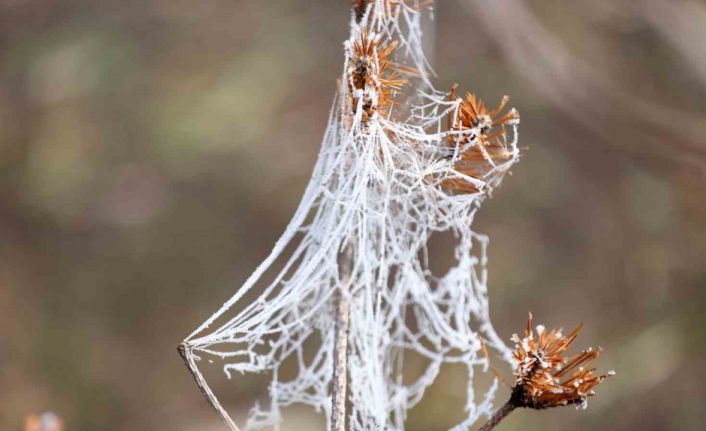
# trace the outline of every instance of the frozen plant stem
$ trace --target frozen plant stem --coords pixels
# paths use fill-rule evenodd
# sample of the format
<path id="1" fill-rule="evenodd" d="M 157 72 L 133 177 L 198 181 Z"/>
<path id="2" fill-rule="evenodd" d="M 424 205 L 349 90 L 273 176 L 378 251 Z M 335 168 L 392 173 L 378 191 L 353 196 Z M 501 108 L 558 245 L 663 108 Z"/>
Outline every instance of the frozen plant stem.
<path id="1" fill-rule="evenodd" d="M 336 310 L 334 352 L 333 362 L 334 368 L 333 380 L 332 403 L 331 431 L 345 431 L 346 415 L 347 371 L 347 353 L 351 298 L 350 293 L 350 286 L 352 262 L 352 248 L 349 243 L 344 250 L 340 262 L 340 293 Z"/>
<path id="2" fill-rule="evenodd" d="M 511 402 L 508 402 L 495 412 L 488 422 L 481 427 L 478 431 L 491 431 L 506 417 L 516 408 Z"/>
<path id="3" fill-rule="evenodd" d="M 185 364 L 191 373 L 197 385 L 206 398 L 209 403 L 221 417 L 230 430 L 235 431 L 240 431 L 228 414 L 219 402 L 208 385 L 195 363 L 194 357 L 186 343 L 181 343 L 177 345 L 177 351 L 182 358 Z"/>

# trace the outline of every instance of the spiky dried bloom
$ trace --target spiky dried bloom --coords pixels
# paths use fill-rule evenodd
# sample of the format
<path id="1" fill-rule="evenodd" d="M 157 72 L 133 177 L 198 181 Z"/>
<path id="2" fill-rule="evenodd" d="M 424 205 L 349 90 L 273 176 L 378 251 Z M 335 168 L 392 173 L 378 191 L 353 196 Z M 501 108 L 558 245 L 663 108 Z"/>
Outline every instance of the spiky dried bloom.
<path id="1" fill-rule="evenodd" d="M 449 116 L 448 125 L 450 131 L 449 142 L 454 148 L 458 148 L 460 154 L 454 164 L 454 170 L 468 177 L 481 180 L 490 172 L 499 165 L 510 162 L 516 157 L 515 148 L 508 144 L 505 126 L 519 123 L 519 113 L 513 108 L 504 113 L 503 112 L 509 100 L 509 96 L 504 96 L 498 106 L 494 109 L 489 109 L 483 101 L 472 93 L 467 93 L 460 103 L 457 112 Z M 458 177 L 444 179 L 442 186 L 456 193 L 475 193 L 479 191 L 478 187 L 466 179 Z M 456 99 L 457 85 L 451 88 L 450 100 Z"/>
<path id="2" fill-rule="evenodd" d="M 347 71 L 349 96 L 351 101 L 351 108 L 354 113 L 360 104 L 362 111 L 362 122 L 366 123 L 376 111 L 386 116 L 393 101 L 394 94 L 399 91 L 407 81 L 401 77 L 401 71 L 406 70 L 392 61 L 392 56 L 397 46 L 397 40 L 390 43 L 381 43 L 378 35 L 370 35 L 363 30 L 359 37 L 351 45 L 351 61 Z"/>
<path id="3" fill-rule="evenodd" d="M 597 358 L 602 350 L 589 348 L 573 356 L 565 356 L 566 351 L 577 337 L 582 325 L 580 325 L 567 336 L 563 335 L 561 330 L 553 329 L 549 331 L 542 325 L 536 326 L 536 335 L 532 328 L 532 316 L 530 312 L 525 335 L 522 339 L 515 333 L 512 338 L 515 343 L 513 356 L 516 363 L 515 374 L 515 383 L 510 402 L 516 407 L 539 409 L 569 405 L 581 405 L 585 407 L 587 398 L 596 394 L 592 389 L 615 372 L 611 372 L 602 375 L 594 376 L 595 368 L 586 368 L 590 362 Z"/>

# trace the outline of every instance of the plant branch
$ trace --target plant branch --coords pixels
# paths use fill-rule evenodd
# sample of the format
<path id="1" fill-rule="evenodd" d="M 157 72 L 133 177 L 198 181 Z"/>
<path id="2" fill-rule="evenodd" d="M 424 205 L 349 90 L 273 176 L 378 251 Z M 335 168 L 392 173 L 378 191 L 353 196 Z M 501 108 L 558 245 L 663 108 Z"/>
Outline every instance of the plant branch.
<path id="1" fill-rule="evenodd" d="M 351 301 L 350 288 L 352 261 L 352 248 L 350 244 L 345 247 L 340 263 L 340 293 L 336 310 L 336 316 L 333 365 L 334 365 L 332 401 L 331 431 L 345 431 L 346 415 L 347 371 L 347 359 L 348 337 Z"/>
<path id="2" fill-rule="evenodd" d="M 495 412 L 488 422 L 481 427 L 478 431 L 491 431 L 506 417 L 516 408 L 509 400 L 507 403 L 503 405 L 500 409 Z"/>
<path id="3" fill-rule="evenodd" d="M 231 431 L 240 431 L 229 415 L 219 402 L 208 385 L 196 364 L 193 354 L 185 342 L 177 345 L 177 351 L 182 358 L 185 364 L 191 373 L 197 385 L 206 398 L 209 403 L 216 411 Z"/>

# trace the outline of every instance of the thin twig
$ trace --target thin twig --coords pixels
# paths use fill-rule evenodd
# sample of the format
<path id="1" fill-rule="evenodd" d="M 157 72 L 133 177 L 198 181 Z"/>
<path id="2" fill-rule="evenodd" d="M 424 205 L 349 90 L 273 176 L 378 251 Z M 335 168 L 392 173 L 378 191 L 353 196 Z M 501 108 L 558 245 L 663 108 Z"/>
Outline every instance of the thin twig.
<path id="1" fill-rule="evenodd" d="M 352 261 L 352 245 L 347 245 L 341 258 L 340 267 L 340 293 L 337 304 L 334 349 L 334 366 L 332 400 L 331 431 L 345 431 L 346 415 L 347 371 L 347 359 L 348 337 L 351 301 L 350 288 Z"/>
<path id="2" fill-rule="evenodd" d="M 508 401 L 508 402 L 495 412 L 488 422 L 481 427 L 478 431 L 489 431 L 493 429 L 506 417 L 513 411 L 516 407 Z"/>
<path id="3" fill-rule="evenodd" d="M 209 403 L 221 417 L 231 431 L 240 431 L 225 409 L 221 405 L 208 385 L 199 369 L 198 368 L 194 359 L 194 356 L 189 347 L 185 343 L 181 343 L 177 346 L 177 350 L 195 380 L 197 385 L 206 398 Z"/>

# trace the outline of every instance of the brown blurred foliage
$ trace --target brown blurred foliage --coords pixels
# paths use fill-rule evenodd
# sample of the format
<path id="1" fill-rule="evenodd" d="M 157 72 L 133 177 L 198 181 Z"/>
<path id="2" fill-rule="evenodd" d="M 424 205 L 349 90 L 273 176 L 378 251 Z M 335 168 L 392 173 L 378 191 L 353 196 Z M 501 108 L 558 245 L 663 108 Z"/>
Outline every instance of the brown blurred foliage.
<path id="1" fill-rule="evenodd" d="M 263 1 L 249 0 L 0 0 L 0 386 L 0 429 L 21 429 L 24 416 L 48 408 L 65 418 L 66 430 L 222 430 L 175 353 L 173 346 L 233 292 L 269 249 L 293 211 L 313 165 L 340 68 L 350 12 L 346 1 L 314 0 Z M 553 326 L 588 324 L 582 340 L 606 348 L 599 365 L 619 371 L 585 411 L 517 412 L 503 424 L 504 429 L 698 430 L 706 397 L 704 314 L 706 270 L 706 3 L 693 0 L 634 0 L 574 2 L 551 0 L 440 0 L 435 11 L 434 59 L 441 89 L 456 82 L 491 101 L 509 93 L 522 116 L 521 145 L 528 147 L 519 166 L 478 215 L 475 228 L 490 235 L 491 302 L 497 329 L 507 338 L 532 309 L 538 320 Z M 408 430 L 441 430 L 458 418 L 464 403 L 463 375 L 449 367 L 410 417 Z M 210 381 L 240 419 L 263 387 L 255 380 L 228 381 L 216 369 Z M 287 429 L 313 429 L 321 423 L 311 411 L 295 408 L 285 414 Z"/>

